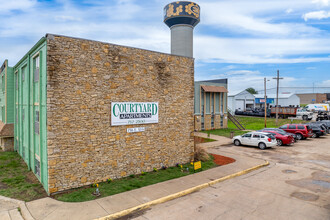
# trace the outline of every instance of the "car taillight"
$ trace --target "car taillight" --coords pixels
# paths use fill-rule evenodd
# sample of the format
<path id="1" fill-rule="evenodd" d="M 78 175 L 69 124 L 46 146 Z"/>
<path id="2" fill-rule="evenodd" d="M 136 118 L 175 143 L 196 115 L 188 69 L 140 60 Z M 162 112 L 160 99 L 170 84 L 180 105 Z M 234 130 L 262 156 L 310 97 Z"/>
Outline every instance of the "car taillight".
<path id="1" fill-rule="evenodd" d="M 268 138 L 268 141 L 271 142 L 271 138 Z"/>

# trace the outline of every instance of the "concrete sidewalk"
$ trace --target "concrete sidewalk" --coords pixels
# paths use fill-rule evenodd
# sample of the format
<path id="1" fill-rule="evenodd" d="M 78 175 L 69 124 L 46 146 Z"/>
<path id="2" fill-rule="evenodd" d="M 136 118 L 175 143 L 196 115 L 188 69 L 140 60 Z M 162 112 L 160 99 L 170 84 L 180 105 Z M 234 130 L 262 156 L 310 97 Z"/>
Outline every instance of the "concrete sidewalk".
<path id="1" fill-rule="evenodd" d="M 210 134 L 210 136 L 208 136 L 208 134 L 201 132 L 194 132 L 194 136 L 198 137 L 207 138 L 213 139 L 217 141 L 210 142 L 198 144 L 196 145 L 201 146 L 208 148 L 215 147 L 223 145 L 227 145 L 232 143 L 232 140 L 229 138 L 222 136 L 221 136 Z"/>
<path id="2" fill-rule="evenodd" d="M 241 155 L 235 155 L 227 152 L 220 155 L 234 158 L 236 162 L 227 165 L 221 166 L 202 172 L 180 178 L 175 179 L 119 194 L 86 202 L 72 203 L 60 202 L 49 197 L 25 203 L 27 208 L 32 217 L 25 217 L 26 220 L 34 219 L 39 220 L 63 220 L 68 219 L 87 220 L 101 218 L 110 220 L 109 215 L 118 214 L 117 216 L 130 213 L 131 211 L 149 207 L 150 205 L 157 204 L 185 195 L 209 186 L 216 183 L 248 172 L 268 164 L 263 160 L 257 159 Z M 211 135 L 211 138 L 216 139 L 218 143 L 212 142 L 216 146 L 222 145 L 220 143 L 230 144 L 230 139 Z M 8 220 L 17 218 L 7 218 Z"/>

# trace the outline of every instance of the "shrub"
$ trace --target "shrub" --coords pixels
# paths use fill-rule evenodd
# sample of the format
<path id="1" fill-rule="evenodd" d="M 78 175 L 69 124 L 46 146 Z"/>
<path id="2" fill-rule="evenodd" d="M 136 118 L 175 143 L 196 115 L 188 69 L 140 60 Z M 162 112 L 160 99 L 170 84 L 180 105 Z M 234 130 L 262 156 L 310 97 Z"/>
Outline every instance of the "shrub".
<path id="1" fill-rule="evenodd" d="M 195 146 L 194 151 L 194 160 L 197 161 L 202 161 L 204 162 L 210 160 L 210 156 L 209 155 L 205 149 L 205 148 L 199 146 Z"/>

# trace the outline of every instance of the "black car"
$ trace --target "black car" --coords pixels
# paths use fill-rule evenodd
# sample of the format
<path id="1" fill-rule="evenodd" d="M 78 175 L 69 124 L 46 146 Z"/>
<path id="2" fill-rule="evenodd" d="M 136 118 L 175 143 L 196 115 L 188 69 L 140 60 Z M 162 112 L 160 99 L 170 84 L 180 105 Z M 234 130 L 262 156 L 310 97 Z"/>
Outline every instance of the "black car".
<path id="1" fill-rule="evenodd" d="M 312 138 L 317 138 L 321 136 L 326 134 L 326 132 L 322 126 L 318 124 L 314 123 L 310 123 L 305 125 L 309 125 L 311 127 L 313 135 L 312 134 Z"/>
<path id="2" fill-rule="evenodd" d="M 327 113 L 329 112 L 319 111 L 317 116 L 316 121 L 330 120 L 330 115 Z"/>
<path id="3" fill-rule="evenodd" d="M 289 135 L 293 137 L 295 142 L 297 142 L 298 138 L 297 140 L 297 135 L 292 133 L 290 133 L 278 128 L 265 128 L 261 130 L 258 131 L 267 131 L 267 130 L 271 131 L 275 131 L 283 135 Z"/>
<path id="4" fill-rule="evenodd" d="M 321 121 L 314 122 L 315 124 L 319 124 L 324 125 L 328 134 L 330 133 L 330 120 L 325 120 Z"/>

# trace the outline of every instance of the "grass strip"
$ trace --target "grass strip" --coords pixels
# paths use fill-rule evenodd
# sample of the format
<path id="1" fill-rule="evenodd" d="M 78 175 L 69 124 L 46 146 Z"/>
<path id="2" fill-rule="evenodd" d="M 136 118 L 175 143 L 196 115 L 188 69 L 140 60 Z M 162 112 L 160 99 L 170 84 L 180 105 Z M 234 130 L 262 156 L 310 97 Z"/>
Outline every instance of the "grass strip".
<path id="1" fill-rule="evenodd" d="M 123 178 L 114 180 L 108 184 L 107 182 L 99 183 L 99 189 L 101 196 L 97 197 L 92 194 L 97 189 L 93 187 L 83 187 L 72 190 L 62 194 L 58 194 L 54 196 L 55 199 L 66 202 L 80 202 L 92 200 L 99 198 L 108 196 L 131 190 L 136 189 L 161 182 L 185 176 L 189 175 L 194 173 L 193 167 L 190 163 L 182 165 L 183 173 L 180 166 L 172 167 L 142 174 L 136 175 L 131 175 L 128 177 Z M 202 169 L 199 171 L 195 171 L 198 172 L 203 171 L 217 166 L 213 160 L 213 155 L 210 160 L 202 163 Z"/>
<path id="2" fill-rule="evenodd" d="M 0 195 L 8 197 L 25 201 L 30 201 L 41 198 L 46 197 L 47 195 L 41 184 L 33 173 L 29 171 L 27 166 L 23 160 L 17 152 L 0 152 Z"/>

